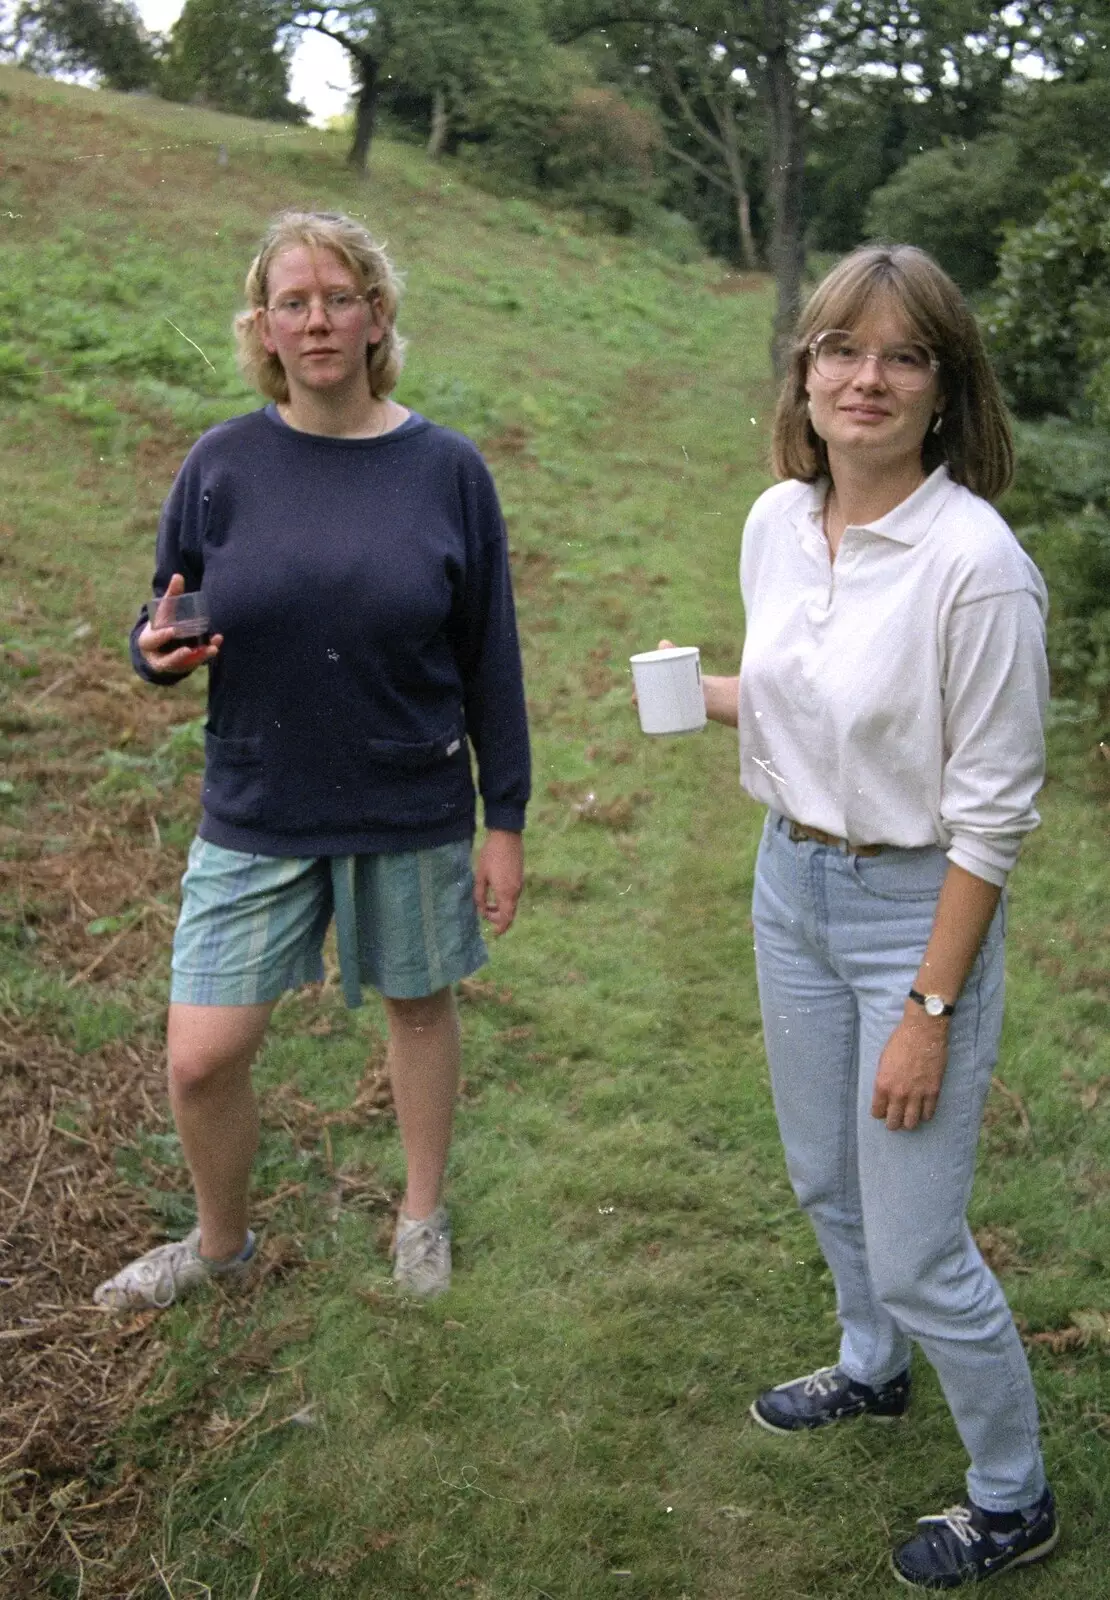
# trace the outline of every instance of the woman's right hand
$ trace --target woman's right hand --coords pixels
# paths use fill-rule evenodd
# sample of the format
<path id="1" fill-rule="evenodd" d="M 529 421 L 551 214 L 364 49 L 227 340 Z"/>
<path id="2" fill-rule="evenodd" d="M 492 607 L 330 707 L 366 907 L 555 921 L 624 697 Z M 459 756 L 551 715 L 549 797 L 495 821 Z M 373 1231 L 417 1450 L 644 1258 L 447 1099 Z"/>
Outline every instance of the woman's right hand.
<path id="1" fill-rule="evenodd" d="M 739 676 L 706 675 L 703 671 L 701 679 L 707 719 L 735 728 L 738 724 L 738 702 Z M 656 648 L 661 649 L 675 648 L 670 640 L 661 640 Z"/>
<path id="2" fill-rule="evenodd" d="M 187 675 L 197 667 L 215 658 L 223 641 L 222 635 L 213 635 L 208 645 L 196 647 L 183 646 L 175 648 L 172 628 L 158 625 L 168 609 L 160 598 L 156 606 L 153 621 L 147 621 L 137 638 L 137 646 L 141 656 L 151 671 L 181 676 Z M 177 596 L 185 591 L 184 575 L 174 573 L 165 592 L 166 596 Z"/>

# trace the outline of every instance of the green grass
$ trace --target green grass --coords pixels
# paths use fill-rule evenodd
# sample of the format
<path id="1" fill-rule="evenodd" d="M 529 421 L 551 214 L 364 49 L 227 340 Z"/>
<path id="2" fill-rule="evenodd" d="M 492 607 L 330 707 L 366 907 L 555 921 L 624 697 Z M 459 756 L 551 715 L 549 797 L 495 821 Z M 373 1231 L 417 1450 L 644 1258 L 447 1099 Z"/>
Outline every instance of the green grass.
<path id="1" fill-rule="evenodd" d="M 729 670 L 740 652 L 737 543 L 746 508 L 766 482 L 770 292 L 718 294 L 720 270 L 575 229 L 523 203 L 492 200 L 404 146 L 378 145 L 367 182 L 343 172 L 336 140 L 0 74 L 0 117 L 6 120 L 0 354 L 7 449 L 0 467 L 0 580 L 13 624 L 3 670 L 13 779 L 1 795 L 4 857 L 18 868 L 24 829 L 61 854 L 87 846 L 99 821 L 161 840 L 157 894 L 169 904 L 196 797 L 198 685 L 165 697 L 125 687 L 122 638 L 149 580 L 156 509 L 195 431 L 250 404 L 232 368 L 228 328 L 253 240 L 281 204 L 346 206 L 385 234 L 408 282 L 401 323 L 413 346 L 398 398 L 476 436 L 495 466 L 514 550 L 536 757 L 525 901 L 486 975 L 493 987 L 463 1006 L 467 1073 L 450 1173 L 459 1262 L 453 1294 L 430 1308 L 399 1305 L 387 1292 L 379 1195 L 401 1178 L 394 1128 L 321 1123 L 348 1105 L 382 1028 L 375 1008 L 348 1015 L 330 987 L 284 1002 L 257 1074 L 268 1109 L 257 1186 L 293 1262 L 240 1311 L 190 1302 L 163 1318 L 169 1353 L 145 1401 L 88 1476 L 106 1495 L 131 1467 L 145 1474 L 144 1511 L 109 1569 L 89 1568 L 84 1592 L 395 1600 L 459 1594 L 485 1600 L 790 1600 L 883 1595 L 887 1544 L 961 1492 L 964 1457 L 925 1363 L 910 1426 L 779 1444 L 746 1421 L 755 1389 L 833 1358 L 836 1337 L 829 1280 L 783 1174 L 761 1050 L 747 906 L 759 812 L 738 793 L 734 742 L 719 729 L 678 742 L 641 740 L 630 708 L 627 655 L 665 636 L 701 643 L 707 667 Z M 1009 1296 L 1031 1335 L 1089 1321 L 1086 1347 L 1031 1346 L 1066 1535 L 1052 1564 L 1021 1579 L 1024 1594 L 1089 1600 L 1100 1588 L 1108 1477 L 1106 1161 L 1109 1104 L 1104 918 L 1110 881 L 1098 779 L 1073 731 L 1061 731 L 1038 832 L 1013 883 L 1010 1000 L 1000 1090 L 991 1101 L 972 1220 L 991 1236 Z M 164 923 L 145 963 L 67 986 L 123 924 L 57 954 L 41 910 L 9 898 L 16 935 L 6 946 L 0 1005 L 81 1053 L 118 1038 L 155 1057 L 167 962 Z M 185 1226 L 181 1158 L 171 1135 L 149 1128 L 119 1164 L 172 1228 Z M 65 689 L 38 698 L 88 644 L 102 650 L 114 703 L 86 724 Z M 63 1551 L 36 1575 L 40 1594 L 76 1595 L 76 1565 Z M 280 1114 L 289 1083 L 319 1114 Z M 89 778 L 67 781 L 64 765 L 81 758 Z M 119 919 L 139 900 L 92 907 Z"/>

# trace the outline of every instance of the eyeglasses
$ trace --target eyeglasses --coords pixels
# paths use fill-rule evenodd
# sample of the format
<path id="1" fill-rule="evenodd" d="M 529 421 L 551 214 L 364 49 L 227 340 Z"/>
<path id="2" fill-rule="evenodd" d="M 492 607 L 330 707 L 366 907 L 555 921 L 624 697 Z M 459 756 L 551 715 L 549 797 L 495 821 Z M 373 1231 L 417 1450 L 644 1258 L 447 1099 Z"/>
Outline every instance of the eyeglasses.
<path id="1" fill-rule="evenodd" d="M 836 329 L 821 333 L 808 347 L 808 354 L 818 375 L 831 382 L 846 381 L 854 377 L 869 358 L 874 357 L 879 364 L 885 381 L 894 388 L 909 392 L 924 390 L 940 366 L 938 359 L 925 345 L 915 342 L 887 345 L 877 349 L 866 349 L 850 331 Z"/>
<path id="2" fill-rule="evenodd" d="M 313 303 L 319 303 L 331 324 L 339 326 L 353 324 L 371 298 L 367 295 L 347 290 L 340 290 L 314 297 L 295 295 L 284 296 L 265 309 L 279 327 L 288 332 L 301 332 L 307 327 Z"/>

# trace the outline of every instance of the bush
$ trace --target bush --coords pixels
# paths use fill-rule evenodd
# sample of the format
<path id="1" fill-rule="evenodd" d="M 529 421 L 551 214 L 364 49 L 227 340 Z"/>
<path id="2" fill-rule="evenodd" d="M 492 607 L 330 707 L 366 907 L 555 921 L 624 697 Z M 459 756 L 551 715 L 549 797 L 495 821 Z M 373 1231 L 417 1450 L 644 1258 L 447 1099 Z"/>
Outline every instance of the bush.
<path id="1" fill-rule="evenodd" d="M 1110 426 L 1110 176 L 1081 169 L 1051 185 L 1047 210 L 1031 227 L 1010 229 L 1002 248 L 993 299 L 986 316 L 986 328 L 999 372 L 1013 406 L 1023 415 L 1066 414 Z"/>
<path id="2" fill-rule="evenodd" d="M 617 233 L 630 233 L 647 222 L 649 213 L 654 216 L 658 184 L 655 173 L 655 155 L 662 138 L 652 114 L 627 102 L 613 90 L 586 87 L 577 92 L 570 107 L 552 125 L 547 136 L 543 175 L 544 186 L 560 190 L 567 200 Z"/>
<path id="3" fill-rule="evenodd" d="M 911 158 L 887 183 L 873 193 L 867 211 L 867 228 L 872 236 L 913 244 L 929 252 L 969 294 L 987 287 L 995 275 L 997 254 L 1006 220 L 1029 215 L 1038 190 L 1025 179 L 1017 145 L 1009 135 L 995 133 L 966 143 L 952 141 Z"/>
<path id="4" fill-rule="evenodd" d="M 1001 508 L 1043 574 L 1050 593 L 1048 640 L 1055 699 L 1105 714 L 1110 712 L 1110 452 L 1102 431 L 1082 430 L 1060 418 L 1036 425 L 1017 425 L 1017 480 Z"/>

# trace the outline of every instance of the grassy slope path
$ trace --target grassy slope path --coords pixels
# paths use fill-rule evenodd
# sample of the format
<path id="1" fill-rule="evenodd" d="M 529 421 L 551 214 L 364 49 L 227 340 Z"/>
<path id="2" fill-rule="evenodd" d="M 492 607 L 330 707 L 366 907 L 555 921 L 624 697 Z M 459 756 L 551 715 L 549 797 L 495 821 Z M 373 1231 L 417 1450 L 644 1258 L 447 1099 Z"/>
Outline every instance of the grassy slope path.
<path id="1" fill-rule="evenodd" d="M 886 1541 L 959 1492 L 961 1451 L 927 1370 L 911 1428 L 777 1446 L 744 1420 L 754 1388 L 832 1357 L 835 1339 L 828 1282 L 783 1178 L 759 1046 L 747 903 L 758 813 L 737 795 L 734 745 L 719 728 L 685 741 L 641 740 L 629 705 L 626 655 L 667 633 L 726 670 L 740 649 L 735 564 L 742 515 L 765 481 L 767 287 L 575 229 L 529 205 L 469 190 L 458 172 L 383 142 L 366 185 L 342 172 L 335 142 L 190 110 L 60 88 L 0 70 L 4 146 L 0 369 L 8 447 L 0 468 L 6 769 L 0 883 L 10 927 L 0 982 L 0 1063 L 11 1158 L 3 1187 L 22 1198 L 4 1294 L 21 1338 L 1 1349 L 12 1426 L 0 1447 L 5 1593 L 241 1597 L 714 1600 L 882 1595 Z M 249 249 L 268 215 L 285 204 L 343 205 L 387 237 L 409 280 L 403 324 L 413 343 L 399 398 L 477 437 L 494 467 L 510 521 L 536 747 L 528 889 L 517 926 L 463 1002 L 467 1063 L 451 1176 L 460 1261 L 455 1292 L 435 1307 L 405 1308 L 389 1294 L 383 1249 L 400 1173 L 374 1010 L 345 1013 L 332 982 L 284 1003 L 259 1070 L 266 1126 L 257 1182 L 271 1272 L 245 1306 L 209 1300 L 93 1337 L 81 1302 L 122 1247 L 186 1225 L 180 1156 L 161 1107 L 160 1019 L 177 872 L 195 811 L 200 686 L 158 697 L 130 679 L 119 641 L 148 578 L 156 506 L 198 429 L 251 403 L 235 378 L 226 334 Z M 976 1201 L 978 1230 L 1028 1327 L 1069 1534 L 1052 1567 L 1021 1580 L 1029 1597 L 1095 1594 L 1107 1481 L 1105 1202 L 1107 864 L 1095 773 L 1061 746 L 1038 834 L 1015 886 L 1011 1013 Z"/>

